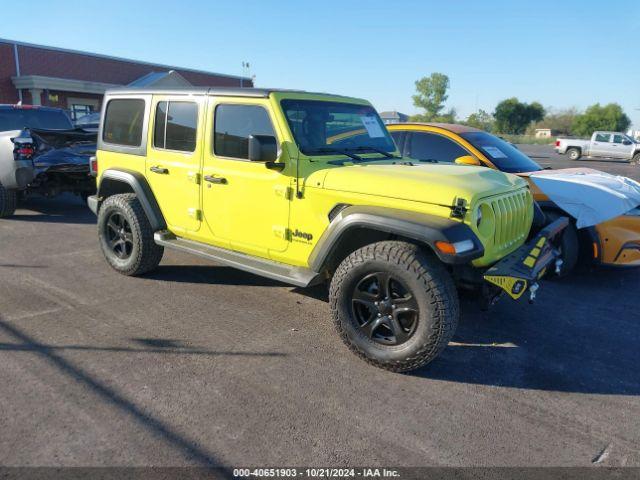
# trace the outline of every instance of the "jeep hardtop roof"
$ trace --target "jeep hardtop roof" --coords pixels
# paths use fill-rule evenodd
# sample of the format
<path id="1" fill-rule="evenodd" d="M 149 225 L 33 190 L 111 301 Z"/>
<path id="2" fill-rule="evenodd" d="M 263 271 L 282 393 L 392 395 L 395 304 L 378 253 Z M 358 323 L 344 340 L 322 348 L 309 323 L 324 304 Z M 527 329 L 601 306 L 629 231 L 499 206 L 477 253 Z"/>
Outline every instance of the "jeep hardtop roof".
<path id="1" fill-rule="evenodd" d="M 144 94 L 167 95 L 197 95 L 220 96 L 267 98 L 271 93 L 275 93 L 315 95 L 353 100 L 363 101 L 363 99 L 334 94 L 317 92 L 309 92 L 301 90 L 269 88 L 250 88 L 228 87 L 187 87 L 163 88 L 131 88 L 124 87 L 106 90 L 105 95 L 127 95 Z"/>

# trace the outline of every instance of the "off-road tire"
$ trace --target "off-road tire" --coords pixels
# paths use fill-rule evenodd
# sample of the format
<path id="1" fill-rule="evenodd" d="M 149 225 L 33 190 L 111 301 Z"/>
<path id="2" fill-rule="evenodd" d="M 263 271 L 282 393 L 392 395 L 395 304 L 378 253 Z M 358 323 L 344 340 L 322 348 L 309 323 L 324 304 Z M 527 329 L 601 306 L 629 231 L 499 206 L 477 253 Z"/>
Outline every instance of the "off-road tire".
<path id="1" fill-rule="evenodd" d="M 396 372 L 404 372 L 416 369 L 428 363 L 438 356 L 448 344 L 457 327 L 459 316 L 459 302 L 457 292 L 450 274 L 436 257 L 423 251 L 416 245 L 398 241 L 382 241 L 364 247 L 353 252 L 341 262 L 331 280 L 329 298 L 334 325 L 338 333 L 349 349 L 369 363 L 381 368 Z M 406 283 L 419 306 L 418 323 L 412 336 L 403 344 L 383 347 L 362 333 L 355 318 L 352 306 L 352 288 L 373 271 L 386 271 Z"/>
<path id="2" fill-rule="evenodd" d="M 142 275 L 156 268 L 162 259 L 164 248 L 155 243 L 153 237 L 154 232 L 146 215 L 140 203 L 135 194 L 119 194 L 108 197 L 101 205 L 98 215 L 98 233 L 100 245 L 106 260 L 112 268 L 123 275 L 132 276 Z M 119 258 L 109 245 L 107 238 L 107 223 L 113 213 L 120 213 L 129 224 L 132 235 L 132 246 L 130 255 L 125 259 Z"/>
<path id="3" fill-rule="evenodd" d="M 640 152 L 634 155 L 631 161 L 631 164 L 636 165 L 640 165 Z"/>
<path id="4" fill-rule="evenodd" d="M 580 245 L 577 228 L 574 222 L 570 220 L 569 224 L 561 234 L 559 246 L 561 250 L 561 258 L 563 262 L 560 272 L 557 276 L 562 277 L 569 275 L 574 269 L 578 263 L 580 251 Z M 546 216 L 550 223 L 556 220 L 563 215 L 554 211 L 549 212 L 545 212 Z"/>
<path id="5" fill-rule="evenodd" d="M 576 148 L 571 148 L 567 149 L 566 154 L 570 160 L 576 161 L 580 159 L 582 155 L 580 149 Z"/>
<path id="6" fill-rule="evenodd" d="M 0 218 L 8 217 L 14 214 L 17 207 L 17 191 L 6 188 L 0 184 Z"/>

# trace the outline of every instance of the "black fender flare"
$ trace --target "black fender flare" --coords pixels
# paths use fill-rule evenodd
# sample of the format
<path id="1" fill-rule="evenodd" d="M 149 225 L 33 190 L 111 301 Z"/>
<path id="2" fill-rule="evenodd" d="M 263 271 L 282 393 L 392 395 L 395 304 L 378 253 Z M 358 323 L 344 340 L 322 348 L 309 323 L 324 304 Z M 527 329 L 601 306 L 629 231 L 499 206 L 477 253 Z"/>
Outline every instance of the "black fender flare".
<path id="1" fill-rule="evenodd" d="M 98 187 L 97 196 L 99 200 L 97 208 L 99 210 L 99 205 L 104 199 L 113 194 L 121 193 L 123 192 L 114 185 L 128 185 L 138 199 L 154 231 L 162 230 L 166 228 L 166 223 L 159 206 L 151 189 L 144 175 L 136 171 L 124 169 L 107 169 L 102 173 Z"/>
<path id="2" fill-rule="evenodd" d="M 386 233 L 399 235 L 429 246 L 444 264 L 464 264 L 484 255 L 484 247 L 479 239 L 469 226 L 459 221 L 427 214 L 383 207 L 361 206 L 348 206 L 335 215 L 314 248 L 309 258 L 309 265 L 311 269 L 318 272 L 322 270 L 327 261 L 343 236 L 353 234 L 360 228 L 366 228 Z M 444 254 L 434 246 L 437 241 L 455 243 L 470 239 L 473 243 L 473 249 L 460 254 Z"/>

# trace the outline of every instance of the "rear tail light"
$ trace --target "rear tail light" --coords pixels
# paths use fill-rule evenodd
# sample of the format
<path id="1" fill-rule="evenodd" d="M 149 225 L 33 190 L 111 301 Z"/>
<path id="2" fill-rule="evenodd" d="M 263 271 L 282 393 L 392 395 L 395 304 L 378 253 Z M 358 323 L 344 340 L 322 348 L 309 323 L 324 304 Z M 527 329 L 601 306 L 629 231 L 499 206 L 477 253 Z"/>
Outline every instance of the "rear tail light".
<path id="1" fill-rule="evenodd" d="M 14 144 L 13 155 L 15 161 L 27 160 L 31 160 L 35 152 L 35 143 L 28 130 L 24 128 L 18 136 L 12 139 Z"/>
<path id="2" fill-rule="evenodd" d="M 560 141 L 558 140 L 556 140 L 555 145 L 557 147 L 561 146 L 560 145 Z"/>
<path id="3" fill-rule="evenodd" d="M 91 158 L 90 156 L 90 174 L 95 177 L 96 175 L 97 177 L 98 163 L 97 158 L 96 156 L 92 156 Z"/>

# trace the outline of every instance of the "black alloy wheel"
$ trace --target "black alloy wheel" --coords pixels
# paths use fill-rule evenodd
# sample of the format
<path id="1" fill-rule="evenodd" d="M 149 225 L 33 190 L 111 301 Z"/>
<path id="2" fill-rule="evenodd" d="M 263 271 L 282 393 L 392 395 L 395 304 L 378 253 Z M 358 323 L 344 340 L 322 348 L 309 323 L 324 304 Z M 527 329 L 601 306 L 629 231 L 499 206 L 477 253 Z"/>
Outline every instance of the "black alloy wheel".
<path id="1" fill-rule="evenodd" d="M 119 211 L 113 211 L 109 217 L 105 225 L 105 236 L 108 246 L 119 259 L 126 260 L 131 256 L 133 249 L 133 233 L 130 225 L 126 218 Z"/>
<path id="2" fill-rule="evenodd" d="M 356 285 L 352 294 L 352 307 L 353 315 L 358 324 L 360 333 L 378 344 L 392 346 L 400 345 L 408 341 L 414 334 L 418 325 L 419 317 L 419 305 L 414 295 L 403 281 L 387 272 L 375 272 L 367 275 Z"/>

